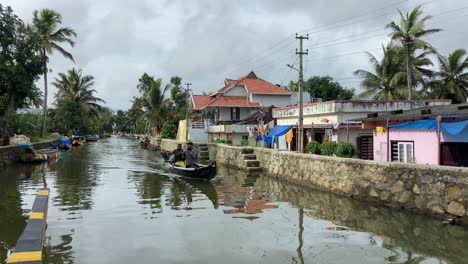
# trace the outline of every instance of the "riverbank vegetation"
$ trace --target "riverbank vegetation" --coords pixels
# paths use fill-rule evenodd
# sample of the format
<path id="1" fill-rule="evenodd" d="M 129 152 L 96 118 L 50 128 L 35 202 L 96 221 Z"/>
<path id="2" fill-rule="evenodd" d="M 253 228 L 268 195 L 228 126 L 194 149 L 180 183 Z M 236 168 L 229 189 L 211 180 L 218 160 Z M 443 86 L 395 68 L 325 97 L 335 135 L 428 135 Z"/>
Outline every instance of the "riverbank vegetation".
<path id="1" fill-rule="evenodd" d="M 181 77 L 175 76 L 171 78 L 169 83 L 163 86 L 163 80 L 144 73 L 139 79 L 136 86 L 139 92 L 139 96 L 134 97 L 132 101 L 132 107 L 127 111 L 117 111 L 115 118 L 116 130 L 122 132 L 128 133 L 149 134 L 159 134 L 164 138 L 175 138 L 177 132 L 179 120 L 186 119 L 186 110 L 188 95 L 188 91 L 184 90 L 181 85 L 182 81 Z"/>
<path id="2" fill-rule="evenodd" d="M 30 25 L 24 23 L 10 8 L 0 5 L 0 114 L 2 118 L 1 133 L 4 145 L 8 145 L 10 136 L 14 134 L 24 134 L 33 140 L 48 137 L 47 133 L 56 132 L 69 135 L 76 133 L 83 133 L 81 134 L 111 132 L 113 127 L 114 119 L 112 111 L 102 105 L 104 101 L 96 96 L 96 91 L 92 88 L 95 80 L 92 76 L 83 74 L 81 70 L 74 68 L 65 73 L 59 73 L 52 84 L 58 89 L 52 109 L 48 109 L 48 73 L 52 70 L 47 67 L 50 56 L 55 52 L 74 62 L 73 55 L 61 45 L 67 44 L 73 47 L 77 35 L 73 29 L 62 26 L 62 15 L 51 9 L 35 10 L 32 15 L 32 21 Z M 42 75 L 44 83 L 44 90 L 43 92 L 35 85 Z M 31 107 L 41 107 L 43 111 L 39 111 Z M 24 111 L 18 112 L 19 108 Z"/>

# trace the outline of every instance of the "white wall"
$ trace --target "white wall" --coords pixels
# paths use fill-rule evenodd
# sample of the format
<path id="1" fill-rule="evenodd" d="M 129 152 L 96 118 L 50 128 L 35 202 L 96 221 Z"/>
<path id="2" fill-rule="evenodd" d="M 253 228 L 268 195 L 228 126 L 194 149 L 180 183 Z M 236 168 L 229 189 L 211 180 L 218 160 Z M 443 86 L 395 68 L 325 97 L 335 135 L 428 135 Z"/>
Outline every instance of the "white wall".
<path id="1" fill-rule="evenodd" d="M 259 102 L 262 106 L 267 107 L 272 106 L 281 107 L 289 105 L 291 105 L 291 96 L 289 95 L 251 95 L 251 101 L 255 102 Z"/>
<path id="2" fill-rule="evenodd" d="M 225 92 L 224 95 L 229 96 L 246 96 L 247 94 L 247 92 L 244 86 L 235 86 Z"/>
<path id="3" fill-rule="evenodd" d="M 188 138 L 191 142 L 199 144 L 204 144 L 208 143 L 208 136 L 206 130 L 207 129 L 197 129 L 189 128 L 189 133 Z"/>

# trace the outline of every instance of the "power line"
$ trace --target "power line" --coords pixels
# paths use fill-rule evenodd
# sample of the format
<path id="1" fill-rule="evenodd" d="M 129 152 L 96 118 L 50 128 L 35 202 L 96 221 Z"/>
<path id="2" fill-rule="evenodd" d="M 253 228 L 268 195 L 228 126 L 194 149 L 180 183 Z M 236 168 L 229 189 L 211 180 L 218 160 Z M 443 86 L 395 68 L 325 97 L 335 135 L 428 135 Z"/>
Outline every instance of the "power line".
<path id="1" fill-rule="evenodd" d="M 329 24 L 325 24 L 320 26 L 311 28 L 305 31 L 310 31 L 310 30 L 317 29 L 329 26 L 337 23 L 355 19 L 356 18 L 361 17 L 366 14 L 370 13 L 383 9 L 393 6 L 398 5 L 407 1 L 408 0 L 402 0 L 404 1 L 399 1 L 395 3 L 382 7 L 372 10 L 365 12 L 359 15 L 337 21 Z M 246 60 L 240 63 L 234 65 L 234 68 L 237 69 L 244 64 L 256 59 L 258 57 L 266 52 L 272 50 L 291 39 L 294 35 L 295 34 L 290 34 L 292 35 L 289 35 L 285 38 L 272 45 L 272 46 L 258 53 L 249 59 Z M 429 2 L 436 1 L 434 0 L 430 1 L 427 2 Z M 314 32 L 312 33 L 316 33 L 318 32 Z"/>
<path id="2" fill-rule="evenodd" d="M 388 33 L 379 34 L 366 37 L 347 41 L 336 43 L 334 43 L 333 42 L 344 39 L 357 36 L 380 31 L 387 29 L 385 28 L 380 28 L 382 29 L 378 29 L 365 32 L 357 34 L 355 34 L 325 42 L 320 43 L 315 46 L 309 47 L 309 49 L 315 49 L 332 46 L 343 44 L 350 43 L 361 40 L 370 39 L 375 37 L 386 36 L 387 34 Z M 438 13 L 432 16 L 433 18 L 436 17 L 458 11 L 468 9 L 468 5 L 463 7 L 454 9 L 443 12 Z M 326 45 L 322 45 L 322 44 L 326 44 L 329 43 L 333 43 L 333 44 Z"/>
<path id="3" fill-rule="evenodd" d="M 376 11 L 377 11 L 388 8 L 392 6 L 398 5 L 403 3 L 408 1 L 406 0 L 402 0 L 404 1 L 399 1 L 395 3 L 382 7 L 372 10 L 370 10 L 359 15 L 358 15 L 348 18 L 336 21 L 336 22 L 331 23 L 318 26 L 303 30 L 298 33 L 306 33 L 316 29 L 318 29 L 332 25 L 342 22 L 355 19 L 367 15 L 365 14 L 373 13 Z M 433 1 L 428 1 L 431 2 L 436 0 L 431 0 Z M 317 32 L 312 32 L 312 34 L 315 33 Z"/>

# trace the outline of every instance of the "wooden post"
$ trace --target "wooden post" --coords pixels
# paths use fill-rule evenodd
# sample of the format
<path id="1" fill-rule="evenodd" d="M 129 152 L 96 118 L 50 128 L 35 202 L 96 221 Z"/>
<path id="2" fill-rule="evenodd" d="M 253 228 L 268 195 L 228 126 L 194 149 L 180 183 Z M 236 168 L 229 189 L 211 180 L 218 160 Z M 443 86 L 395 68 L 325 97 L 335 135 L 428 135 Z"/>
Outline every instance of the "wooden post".
<path id="1" fill-rule="evenodd" d="M 314 128 L 314 124 L 312 121 L 311 126 L 311 141 L 315 141 Z"/>
<path id="2" fill-rule="evenodd" d="M 437 120 L 437 141 L 438 139 L 437 145 L 437 149 L 438 165 L 442 164 L 441 163 L 441 150 L 440 152 L 441 144 L 441 116 L 438 116 L 436 120 Z"/>
<path id="3" fill-rule="evenodd" d="M 390 131 L 389 122 L 389 118 L 387 118 L 386 130 L 387 136 L 387 161 L 388 163 L 391 159 L 390 157 L 391 153 L 390 138 Z"/>
<path id="4" fill-rule="evenodd" d="M 349 121 L 348 121 L 346 129 L 347 137 L 347 141 L 349 144 Z"/>

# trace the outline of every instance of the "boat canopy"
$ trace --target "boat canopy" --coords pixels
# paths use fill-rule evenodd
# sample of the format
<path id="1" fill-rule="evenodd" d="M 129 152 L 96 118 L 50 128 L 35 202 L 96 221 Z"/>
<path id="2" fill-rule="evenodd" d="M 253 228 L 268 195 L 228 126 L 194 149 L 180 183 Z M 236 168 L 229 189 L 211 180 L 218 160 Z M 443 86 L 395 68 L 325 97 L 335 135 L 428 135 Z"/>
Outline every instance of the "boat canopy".
<path id="1" fill-rule="evenodd" d="M 21 144 L 20 147 L 20 148 L 24 150 L 25 149 L 34 149 L 33 144 L 29 143 L 23 143 L 25 144 Z"/>
<path id="2" fill-rule="evenodd" d="M 437 121 L 434 119 L 426 119 L 428 120 L 423 120 L 407 123 L 390 126 L 390 129 L 395 130 L 426 130 L 437 131 Z M 441 127 L 442 131 L 451 135 L 457 135 L 461 133 L 468 125 L 468 120 L 463 121 L 451 123 L 442 122 Z"/>
<path id="3" fill-rule="evenodd" d="M 274 139 L 274 137 L 279 137 L 285 135 L 292 127 L 292 125 L 278 125 L 274 127 L 266 137 L 266 141 L 265 139 L 266 144 L 271 145 Z"/>
<path id="4" fill-rule="evenodd" d="M 60 144 L 63 145 L 67 145 L 71 144 L 71 142 L 69 138 L 63 138 L 60 140 Z"/>

